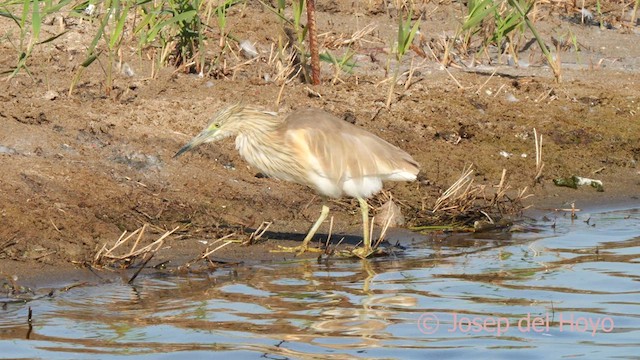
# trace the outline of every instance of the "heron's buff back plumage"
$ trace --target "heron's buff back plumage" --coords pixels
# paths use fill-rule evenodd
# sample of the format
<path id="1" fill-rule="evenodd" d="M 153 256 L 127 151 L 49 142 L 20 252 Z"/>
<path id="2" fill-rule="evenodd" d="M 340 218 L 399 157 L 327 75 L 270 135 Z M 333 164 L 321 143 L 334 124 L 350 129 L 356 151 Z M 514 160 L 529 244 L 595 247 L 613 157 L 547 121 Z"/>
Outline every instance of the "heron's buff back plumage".
<path id="1" fill-rule="evenodd" d="M 415 180 L 418 169 L 418 165 L 407 153 L 373 134 L 321 110 L 311 109 L 297 111 L 289 115 L 286 120 L 286 138 L 297 152 L 297 157 L 306 159 L 310 177 L 320 192 L 336 198 L 344 193 L 354 197 L 366 198 L 381 190 L 383 180 L 401 180 L 410 181 Z"/>

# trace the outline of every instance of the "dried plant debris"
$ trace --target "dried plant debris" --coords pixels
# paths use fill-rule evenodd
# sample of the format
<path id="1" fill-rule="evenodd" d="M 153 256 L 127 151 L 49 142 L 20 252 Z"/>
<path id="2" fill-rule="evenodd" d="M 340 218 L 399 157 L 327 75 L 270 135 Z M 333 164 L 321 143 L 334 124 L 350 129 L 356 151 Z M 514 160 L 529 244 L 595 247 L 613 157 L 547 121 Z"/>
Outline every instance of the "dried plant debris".
<path id="1" fill-rule="evenodd" d="M 145 224 L 141 227 L 127 235 L 127 231 L 124 231 L 118 240 L 110 247 L 105 243 L 94 257 L 92 266 L 97 267 L 129 268 L 144 265 L 153 257 L 156 252 L 162 248 L 167 238 L 180 227 L 177 227 L 170 231 L 166 231 L 157 239 L 146 245 L 142 246 L 142 243 L 149 241 L 144 237 L 148 224 Z M 134 239 L 135 235 L 135 240 L 132 245 L 130 240 Z"/>
<path id="2" fill-rule="evenodd" d="M 23 286 L 18 283 L 18 277 L 15 275 L 8 275 L 0 272 L 0 303 L 4 306 L 9 303 L 13 303 L 17 302 L 20 303 L 34 299 L 36 297 L 36 293 L 31 289 L 27 287 Z"/>
<path id="3" fill-rule="evenodd" d="M 603 184 L 601 180 L 586 178 L 574 175 L 570 177 L 560 178 L 553 179 L 553 181 L 556 186 L 567 187 L 571 188 L 576 189 L 580 186 L 586 185 L 590 186 L 594 188 L 599 192 L 604 192 Z"/>
<path id="4" fill-rule="evenodd" d="M 521 215 L 525 207 L 522 201 L 532 195 L 527 195 L 527 187 L 515 192 L 513 196 L 509 195 L 510 186 L 506 182 L 506 170 L 503 170 L 500 181 L 497 185 L 489 186 L 474 183 L 473 175 L 474 169 L 469 165 L 462 173 L 456 182 L 443 192 L 431 209 L 424 209 L 418 212 L 416 218 L 412 221 L 415 225 L 412 229 L 420 231 L 467 231 L 478 232 L 509 228 L 512 224 L 511 217 Z"/>

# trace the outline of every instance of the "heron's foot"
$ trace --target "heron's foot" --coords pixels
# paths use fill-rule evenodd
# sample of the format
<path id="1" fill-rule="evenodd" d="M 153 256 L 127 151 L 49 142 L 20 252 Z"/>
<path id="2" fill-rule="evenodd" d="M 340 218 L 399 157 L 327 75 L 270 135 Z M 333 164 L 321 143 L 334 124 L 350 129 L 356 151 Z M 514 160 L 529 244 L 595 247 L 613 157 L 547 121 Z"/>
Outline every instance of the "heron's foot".
<path id="1" fill-rule="evenodd" d="M 297 255 L 300 255 L 306 252 L 323 252 L 323 250 L 318 248 L 313 247 L 309 247 L 309 245 L 305 244 L 303 245 L 295 246 L 291 247 L 283 246 L 278 246 L 278 249 L 271 250 L 271 252 L 284 252 L 297 253 Z"/>

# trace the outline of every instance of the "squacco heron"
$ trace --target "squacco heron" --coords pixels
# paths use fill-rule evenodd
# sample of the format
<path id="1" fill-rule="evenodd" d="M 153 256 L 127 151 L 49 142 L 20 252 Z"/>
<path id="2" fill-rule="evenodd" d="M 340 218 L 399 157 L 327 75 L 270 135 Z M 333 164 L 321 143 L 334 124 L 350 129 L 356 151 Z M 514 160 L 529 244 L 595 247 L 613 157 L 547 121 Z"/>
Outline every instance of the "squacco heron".
<path id="1" fill-rule="evenodd" d="M 420 166 L 409 154 L 375 135 L 319 109 L 298 110 L 285 117 L 253 107 L 236 104 L 219 111 L 202 131 L 176 153 L 174 158 L 203 143 L 214 142 L 230 136 L 236 136 L 235 145 L 241 156 L 251 165 L 269 177 L 306 185 L 326 197 L 339 198 L 345 194 L 358 199 L 362 215 L 363 227 L 363 248 L 357 253 L 367 256 L 373 252 L 369 230 L 369 220 L 367 199 L 382 190 L 382 180 L 399 181 L 415 181 Z M 328 206 L 324 203 L 319 217 L 308 232 L 301 245 L 287 250 L 304 252 L 318 229 L 330 213 Z"/>

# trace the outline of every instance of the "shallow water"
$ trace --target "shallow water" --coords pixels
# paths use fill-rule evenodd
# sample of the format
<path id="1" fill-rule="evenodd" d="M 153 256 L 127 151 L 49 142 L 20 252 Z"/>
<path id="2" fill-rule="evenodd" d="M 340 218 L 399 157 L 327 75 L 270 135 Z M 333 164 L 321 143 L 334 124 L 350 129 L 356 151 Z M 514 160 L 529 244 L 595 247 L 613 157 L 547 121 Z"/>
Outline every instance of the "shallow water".
<path id="1" fill-rule="evenodd" d="M 636 358 L 640 352 L 640 209 L 580 213 L 578 220 L 555 212 L 533 225 L 536 231 L 527 233 L 470 235 L 415 241 L 400 255 L 368 261 L 333 260 L 328 262 L 304 261 L 222 269 L 206 276 L 138 278 L 133 286 L 121 283 L 81 286 L 24 303 L 7 303 L 0 312 L 0 355 L 13 358 L 107 358 L 124 355 L 153 358 L 232 356 L 242 358 L 419 358 L 428 357 L 503 358 Z M 33 328 L 27 325 L 28 306 L 33 310 Z"/>

